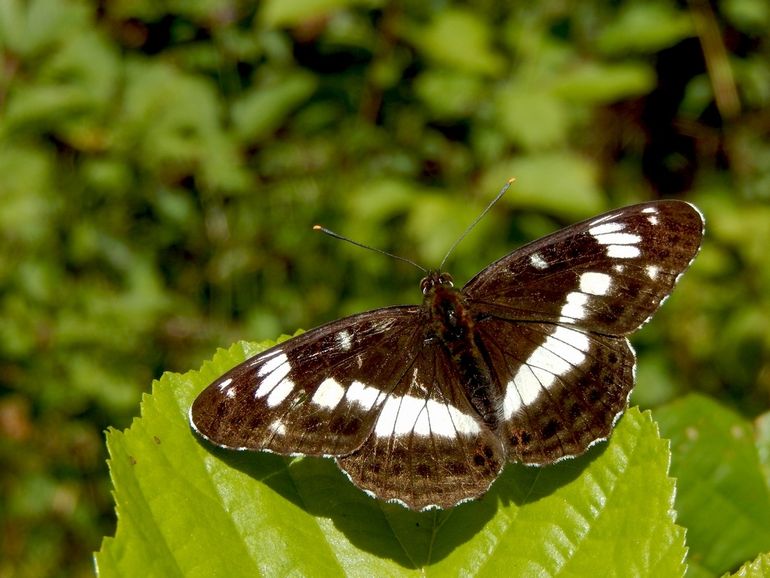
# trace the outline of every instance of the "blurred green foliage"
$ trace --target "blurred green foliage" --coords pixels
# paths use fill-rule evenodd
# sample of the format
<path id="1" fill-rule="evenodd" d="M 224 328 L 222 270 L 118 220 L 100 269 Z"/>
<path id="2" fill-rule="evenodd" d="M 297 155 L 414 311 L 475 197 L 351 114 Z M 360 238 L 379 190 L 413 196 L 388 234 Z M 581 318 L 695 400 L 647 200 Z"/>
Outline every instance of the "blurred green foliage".
<path id="1" fill-rule="evenodd" d="M 703 252 L 656 320 L 635 339 L 640 361 L 635 402 L 651 407 L 697 389 L 752 418 L 770 406 L 770 117 L 770 10 L 765 0 L 566 2 L 311 0 L 153 2 L 149 0 L 0 0 L 0 522 L 0 577 L 91 575 L 90 552 L 115 528 L 101 430 L 128 425 L 149 382 L 164 371 L 198 367 L 216 345 L 275 336 L 363 309 L 419 299 L 415 270 L 310 233 L 317 221 L 357 239 L 434 266 L 470 220 L 510 176 L 518 177 L 514 188 L 453 254 L 449 265 L 458 282 L 525 241 L 606 208 L 660 196 L 677 196 L 696 202 L 707 215 L 707 239 Z"/>

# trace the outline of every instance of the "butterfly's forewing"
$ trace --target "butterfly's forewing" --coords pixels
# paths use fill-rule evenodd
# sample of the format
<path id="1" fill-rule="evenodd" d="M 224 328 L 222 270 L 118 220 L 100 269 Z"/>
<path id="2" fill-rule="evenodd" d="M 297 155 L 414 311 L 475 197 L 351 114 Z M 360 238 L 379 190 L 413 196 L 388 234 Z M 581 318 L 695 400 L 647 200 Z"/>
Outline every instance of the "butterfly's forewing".
<path id="1" fill-rule="evenodd" d="M 353 451 L 363 444 L 374 426 L 380 409 L 421 350 L 421 319 L 424 314 L 420 307 L 393 307 L 368 312 L 339 320 L 307 332 L 261 353 L 229 371 L 205 389 L 196 399 L 191 408 L 191 422 L 197 431 L 212 442 L 227 448 L 267 450 L 282 454 L 343 455 Z"/>
<path id="2" fill-rule="evenodd" d="M 639 204 L 622 208 L 568 227 L 532 243 L 500 259 L 483 270 L 465 285 L 463 292 L 473 308 L 510 320 L 568 323 L 599 334 L 626 335 L 638 329 L 657 309 L 698 252 L 703 234 L 703 217 L 696 208 L 683 201 L 670 200 Z"/>

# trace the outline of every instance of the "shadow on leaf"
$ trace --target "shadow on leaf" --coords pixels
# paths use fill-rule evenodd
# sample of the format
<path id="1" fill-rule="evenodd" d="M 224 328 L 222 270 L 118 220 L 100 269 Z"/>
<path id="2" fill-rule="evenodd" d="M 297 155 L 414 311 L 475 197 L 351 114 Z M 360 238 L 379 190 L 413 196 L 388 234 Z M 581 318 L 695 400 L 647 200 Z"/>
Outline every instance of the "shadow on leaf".
<path id="1" fill-rule="evenodd" d="M 471 539 L 502 509 L 515 511 L 548 496 L 577 478 L 590 462 L 604 451 L 606 444 L 591 449 L 586 455 L 548 467 L 532 467 L 519 464 L 509 464 L 487 494 L 480 499 L 465 503 L 449 510 L 412 511 L 398 504 L 388 503 L 371 497 L 353 485 L 331 459 L 309 457 L 293 458 L 262 452 L 222 450 L 200 440 L 201 444 L 228 465 L 261 482 L 288 501 L 316 517 L 327 518 L 357 548 L 383 558 L 388 558 L 405 568 L 418 569 L 441 560 Z"/>

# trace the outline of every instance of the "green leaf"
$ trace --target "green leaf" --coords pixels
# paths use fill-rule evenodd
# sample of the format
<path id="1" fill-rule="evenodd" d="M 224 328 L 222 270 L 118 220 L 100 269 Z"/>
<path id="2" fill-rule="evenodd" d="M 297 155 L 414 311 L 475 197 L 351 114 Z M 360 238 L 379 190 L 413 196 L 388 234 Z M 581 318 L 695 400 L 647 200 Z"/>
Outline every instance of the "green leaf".
<path id="1" fill-rule="evenodd" d="M 587 63 L 564 73 L 554 85 L 554 93 L 570 101 L 589 104 L 597 104 L 610 103 L 628 98 L 646 94 L 655 87 L 656 77 L 655 72 L 649 64 L 642 62 L 628 62 L 612 64 Z"/>
<path id="2" fill-rule="evenodd" d="M 233 105 L 232 112 L 233 122 L 239 139 L 248 142 L 255 142 L 269 137 L 272 132 L 282 125 L 290 114 L 311 95 L 316 88 L 317 82 L 315 76 L 300 70 L 285 72 L 278 78 L 271 79 L 271 83 L 263 83 L 248 91 Z"/>
<path id="3" fill-rule="evenodd" d="M 770 553 L 763 553 L 754 560 L 745 564 L 735 573 L 730 575 L 731 577 L 740 578 L 765 578 L 770 576 Z"/>
<path id="4" fill-rule="evenodd" d="M 462 71 L 488 75 L 495 75 L 500 73 L 504 65 L 502 57 L 493 50 L 492 40 L 492 28 L 475 13 L 465 9 L 445 9 L 437 12 L 435 17 L 427 27 L 414 28 L 409 34 L 412 40 L 428 58 L 439 64 Z"/>
<path id="5" fill-rule="evenodd" d="M 672 445 L 672 474 L 678 479 L 677 508 L 680 523 L 688 528 L 687 538 L 690 549 L 690 562 L 715 575 L 728 571 L 744 561 L 770 549 L 770 496 L 761 468 L 751 423 L 714 401 L 702 396 L 690 395 L 654 411 L 664 437 L 670 438 Z"/>
<path id="6" fill-rule="evenodd" d="M 12 147 L 0 146 L 0 171 L 4 176 L 0 182 L 0 196 L 4 208 L 0 213 L 0 226 L 5 242 L 22 244 L 32 246 L 37 243 L 41 245 L 52 236 L 60 204 L 57 199 L 46 196 L 45 192 L 50 190 L 56 174 L 53 154 L 48 154 L 42 149 L 19 143 Z M 13 318 L 9 317 L 6 322 Z"/>
<path id="7" fill-rule="evenodd" d="M 493 190 L 510 177 L 515 177 L 516 181 L 504 200 L 516 207 L 525 207 L 547 212 L 568 219 L 582 218 L 601 211 L 604 207 L 604 201 L 597 182 L 597 170 L 593 164 L 582 157 L 567 151 L 534 153 L 516 158 L 501 164 L 487 174 L 482 184 L 482 190 Z"/>
<path id="8" fill-rule="evenodd" d="M 761 34 L 765 32 L 770 24 L 770 4 L 761 0 L 724 0 L 720 5 L 720 11 L 728 21 L 741 30 L 748 33 Z"/>
<path id="9" fill-rule="evenodd" d="M 684 571 L 684 530 L 673 522 L 674 481 L 667 476 L 669 453 L 649 415 L 632 408 L 619 423 L 610 443 L 597 445 L 583 457 L 541 469 L 510 464 L 485 498 L 446 511 L 412 512 L 400 506 L 376 501 L 354 487 L 328 458 L 291 459 L 265 453 L 233 452 L 212 448 L 192 433 L 186 417 L 191 403 L 200 390 L 228 368 L 263 348 L 239 343 L 226 351 L 221 350 L 197 372 L 164 375 L 143 400 L 141 414 L 127 431 L 108 431 L 109 460 L 119 523 L 115 538 L 106 538 L 96 559 L 99 576 L 139 576 L 374 575 L 421 575 L 552 576 L 600 575 L 681 576 Z"/>
<path id="10" fill-rule="evenodd" d="M 486 89 L 485 85 L 477 75 L 470 74 L 453 70 L 430 69 L 417 77 L 414 82 L 415 91 L 417 95 L 428 107 L 433 116 L 443 119 L 465 118 L 471 115 L 483 100 Z"/>
<path id="11" fill-rule="evenodd" d="M 770 488 L 770 411 L 758 417 L 755 422 L 756 438 L 756 442 L 761 469 L 762 470 L 766 485 Z"/>
<path id="12" fill-rule="evenodd" d="M 599 49 L 606 54 L 617 54 L 631 51 L 643 53 L 653 53 L 673 45 L 682 40 L 694 35 L 692 16 L 687 11 L 677 9 L 672 3 L 646 2 L 626 4 L 615 19 L 604 29 L 597 42 Z"/>
<path id="13" fill-rule="evenodd" d="M 88 31 L 83 31 L 59 45 L 55 53 L 36 66 L 34 79 L 10 93 L 0 128 L 0 133 L 7 138 L 17 138 L 25 132 L 55 132 L 79 149 L 101 148 L 106 132 L 102 126 L 104 111 L 113 103 L 116 86 L 118 65 L 116 53 L 101 35 Z"/>
<path id="14" fill-rule="evenodd" d="M 497 92 L 495 104 L 501 128 L 513 142 L 528 150 L 547 148 L 567 142 L 567 134 L 569 127 L 568 115 L 564 103 L 547 92 L 533 87 L 512 84 L 506 86 Z"/>
<path id="15" fill-rule="evenodd" d="M 268 0 L 263 3 L 260 13 L 260 19 L 263 24 L 270 27 L 279 27 L 300 25 L 305 22 L 311 22 L 337 10 L 362 4 L 376 6 L 381 3 L 377 0 L 293 0 L 289 2 L 282 0 Z"/>
<path id="16" fill-rule="evenodd" d="M 126 88 L 120 123 L 115 126 L 115 148 L 125 154 L 135 158 L 142 168 L 154 174 L 162 173 L 167 180 L 172 174 L 186 175 L 193 169 L 204 186 L 230 191 L 251 190 L 252 182 L 239 163 L 235 145 L 223 126 L 221 104 L 212 84 L 202 76 L 185 73 L 161 61 L 146 62 L 137 59 L 126 66 Z"/>
<path id="17" fill-rule="evenodd" d="M 380 226 L 391 218 L 410 209 L 414 203 L 414 198 L 422 192 L 414 184 L 407 181 L 394 178 L 386 178 L 378 179 L 372 178 L 369 182 L 362 183 L 358 188 L 352 190 L 350 195 L 346 200 L 349 213 L 357 216 L 367 226 L 362 230 L 367 230 L 373 226 Z"/>
<path id="18" fill-rule="evenodd" d="M 89 7 L 85 4 L 65 2 L 57 0 L 7 0 L 0 3 L 0 46 L 24 57 L 31 57 L 53 46 L 58 42 L 81 32 L 89 21 Z"/>

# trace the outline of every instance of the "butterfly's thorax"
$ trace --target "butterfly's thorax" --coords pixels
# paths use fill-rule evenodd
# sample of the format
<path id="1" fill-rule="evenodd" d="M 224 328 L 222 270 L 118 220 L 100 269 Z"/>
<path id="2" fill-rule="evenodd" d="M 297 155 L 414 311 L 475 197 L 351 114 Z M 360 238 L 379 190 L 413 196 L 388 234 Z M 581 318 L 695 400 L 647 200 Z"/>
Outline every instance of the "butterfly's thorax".
<path id="1" fill-rule="evenodd" d="M 470 402 L 487 425 L 493 430 L 497 428 L 499 415 L 499 405 L 495 396 L 490 372 L 487 364 L 477 344 L 474 328 L 475 323 L 466 299 L 461 292 L 453 287 L 451 276 L 446 273 L 432 272 L 420 283 L 424 296 L 423 306 L 430 316 L 430 321 L 427 326 L 426 340 L 437 341 L 448 351 L 460 372 L 461 382 Z"/>

